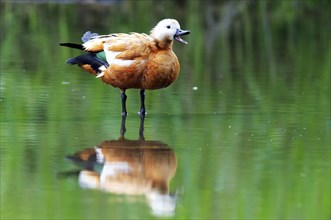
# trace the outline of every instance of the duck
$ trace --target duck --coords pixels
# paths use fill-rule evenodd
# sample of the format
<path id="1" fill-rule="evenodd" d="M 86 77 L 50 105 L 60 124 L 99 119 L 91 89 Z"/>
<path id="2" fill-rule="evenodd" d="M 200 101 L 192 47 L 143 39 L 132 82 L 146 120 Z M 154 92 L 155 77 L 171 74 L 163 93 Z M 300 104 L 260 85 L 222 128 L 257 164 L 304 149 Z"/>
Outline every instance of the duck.
<path id="1" fill-rule="evenodd" d="M 126 104 L 127 96 L 125 92 L 128 89 L 140 89 L 140 109 L 139 113 L 141 118 L 144 118 L 146 113 L 145 102 L 145 90 L 153 90 L 165 88 L 172 84 L 178 77 L 180 70 L 180 64 L 178 59 L 173 50 L 173 42 L 177 41 L 183 44 L 188 44 L 188 42 L 182 39 L 182 36 L 190 34 L 190 31 L 181 29 L 179 22 L 175 19 L 167 18 L 158 22 L 155 27 L 151 29 L 150 34 L 133 32 L 129 33 L 113 33 L 105 35 L 101 35 L 87 31 L 82 38 L 83 44 L 69 43 L 60 43 L 60 45 L 85 51 L 82 55 L 67 59 L 66 63 L 73 65 L 77 65 L 84 70 L 94 75 L 97 79 L 101 79 L 105 83 L 121 90 L 122 116 L 126 117 L 127 113 Z"/>

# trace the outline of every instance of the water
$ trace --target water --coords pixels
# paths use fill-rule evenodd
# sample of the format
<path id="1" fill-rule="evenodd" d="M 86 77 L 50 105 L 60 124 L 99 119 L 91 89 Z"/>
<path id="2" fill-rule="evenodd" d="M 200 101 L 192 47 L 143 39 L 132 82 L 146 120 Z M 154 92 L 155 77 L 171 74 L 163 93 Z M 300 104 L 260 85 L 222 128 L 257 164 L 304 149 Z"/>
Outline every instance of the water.
<path id="1" fill-rule="evenodd" d="M 213 5 L 194 2 L 186 5 L 186 14 L 167 9 L 181 6 L 174 2 L 162 3 L 157 7 L 147 1 L 140 3 L 130 2 L 91 7 L 86 4 L 77 8 L 73 5 L 40 4 L 1 4 L 1 161 L 1 219 L 156 219 L 160 217 L 189 219 L 330 219 L 330 85 L 330 33 L 324 29 L 330 15 L 323 10 L 315 17 L 302 18 L 300 14 L 304 9 L 293 9 L 286 18 L 276 15 L 284 11 L 276 8 L 274 13 L 265 18 L 264 2 L 249 9 L 244 1 L 236 4 Z M 120 98 L 120 92 L 79 69 L 64 63 L 67 58 L 79 52 L 57 46 L 59 42 L 68 41 L 77 42 L 86 29 L 106 34 L 111 30 L 127 32 L 131 31 L 146 32 L 162 17 L 178 17 L 183 28 L 192 30 L 191 35 L 185 37 L 189 46 L 175 44 L 174 49 L 181 62 L 181 72 L 177 81 L 167 89 L 146 92 L 146 108 L 148 113 L 144 122 L 144 142 L 139 132 L 141 124 L 139 116 L 139 90 L 128 90 L 126 129 L 124 140 L 120 130 L 122 124 Z M 212 14 L 226 20 L 221 11 L 226 7 L 228 11 L 241 8 L 239 22 L 230 23 L 230 29 L 215 30 L 216 20 L 203 20 L 213 7 Z M 74 163 L 66 157 L 88 149 L 93 154 L 96 148 L 104 149 L 106 160 L 101 163 Z M 94 184 L 108 173 L 109 187 Z M 309 12 L 330 7 L 311 5 L 304 1 Z M 132 14 L 133 7 L 136 14 L 145 14 L 138 22 Z M 152 14 L 142 13 L 147 7 L 156 9 Z M 98 22 L 96 13 L 110 22 Z M 254 17 L 254 8 L 261 6 L 261 11 Z M 111 16 L 120 10 L 119 17 Z M 284 1 L 280 6 L 289 7 Z M 262 19 L 268 26 L 263 26 Z"/>

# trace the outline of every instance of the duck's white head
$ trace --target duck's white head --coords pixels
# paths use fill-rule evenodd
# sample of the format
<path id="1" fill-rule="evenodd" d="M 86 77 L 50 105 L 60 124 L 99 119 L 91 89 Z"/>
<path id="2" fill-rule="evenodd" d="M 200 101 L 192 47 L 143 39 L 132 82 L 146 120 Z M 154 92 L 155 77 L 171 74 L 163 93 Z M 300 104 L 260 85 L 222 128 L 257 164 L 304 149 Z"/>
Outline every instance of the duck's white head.
<path id="1" fill-rule="evenodd" d="M 178 21 L 174 19 L 163 19 L 151 30 L 151 34 L 150 35 L 157 40 L 161 42 L 173 41 L 174 39 L 182 43 L 186 44 L 188 43 L 179 36 L 181 36 L 189 34 L 191 32 L 188 30 L 181 30 Z"/>

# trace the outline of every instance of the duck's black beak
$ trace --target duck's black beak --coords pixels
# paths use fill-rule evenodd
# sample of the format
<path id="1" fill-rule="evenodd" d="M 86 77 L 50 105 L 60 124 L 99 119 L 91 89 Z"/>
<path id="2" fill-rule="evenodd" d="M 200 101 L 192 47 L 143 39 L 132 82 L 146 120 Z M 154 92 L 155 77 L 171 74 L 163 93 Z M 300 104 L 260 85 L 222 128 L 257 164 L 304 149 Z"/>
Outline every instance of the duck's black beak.
<path id="1" fill-rule="evenodd" d="M 177 29 L 177 31 L 174 37 L 174 39 L 181 43 L 188 44 L 188 42 L 182 39 L 180 36 L 186 35 L 190 34 L 190 31 L 189 30 L 185 30 Z"/>

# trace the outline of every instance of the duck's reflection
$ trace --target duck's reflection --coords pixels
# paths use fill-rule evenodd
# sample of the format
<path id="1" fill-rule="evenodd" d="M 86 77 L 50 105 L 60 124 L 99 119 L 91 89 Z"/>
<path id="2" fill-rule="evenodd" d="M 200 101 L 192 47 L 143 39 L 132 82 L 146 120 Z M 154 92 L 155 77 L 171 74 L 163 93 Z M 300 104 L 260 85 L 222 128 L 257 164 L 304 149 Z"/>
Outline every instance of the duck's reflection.
<path id="1" fill-rule="evenodd" d="M 148 203 L 152 210 L 153 214 L 158 215 L 170 215 L 174 214 L 176 202 L 176 197 L 169 192 L 169 182 L 175 175 L 177 164 L 175 153 L 165 144 L 159 141 L 145 140 L 143 135 L 144 123 L 144 118 L 142 118 L 140 123 L 139 140 L 128 140 L 124 138 L 125 130 L 125 117 L 123 117 L 121 127 L 121 137 L 117 140 L 107 140 L 97 146 L 80 151 L 67 157 L 84 168 L 79 173 L 79 183 L 81 187 L 101 190 L 117 194 L 134 195 L 144 195 Z"/>

